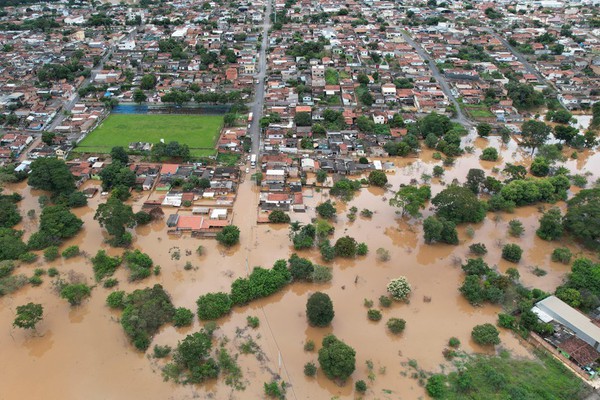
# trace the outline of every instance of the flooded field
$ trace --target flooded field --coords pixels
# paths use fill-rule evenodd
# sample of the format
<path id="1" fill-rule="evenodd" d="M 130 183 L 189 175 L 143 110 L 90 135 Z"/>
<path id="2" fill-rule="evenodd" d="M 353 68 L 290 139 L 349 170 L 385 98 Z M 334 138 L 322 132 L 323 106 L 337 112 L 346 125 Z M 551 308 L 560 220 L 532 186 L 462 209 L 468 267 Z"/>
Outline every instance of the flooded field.
<path id="1" fill-rule="evenodd" d="M 479 241 L 487 245 L 486 261 L 504 271 L 513 265 L 500 258 L 501 243 L 516 242 L 525 249 L 522 261 L 517 265 L 523 284 L 552 292 L 570 267 L 549 260 L 556 243 L 541 241 L 535 234 L 540 214 L 538 206 L 518 208 L 514 213 L 489 213 L 483 223 L 471 225 L 474 235 L 470 238 L 466 225 L 459 228 L 460 246 L 424 245 L 421 221 L 401 219 L 387 202 L 399 185 L 432 173 L 433 166 L 440 164 L 427 149 L 418 159 L 384 159 L 395 163 L 396 170 L 388 175 L 390 189 L 367 188 L 348 203 L 336 202 L 338 213 L 334 239 L 347 234 L 370 246 L 367 256 L 333 262 L 333 280 L 326 284 L 293 283 L 277 294 L 234 310 L 229 316 L 218 321 L 217 339 L 229 338 L 228 348 L 235 354 L 235 348 L 250 334 L 262 350 L 256 354 L 238 355 L 246 383 L 246 391 L 235 391 L 221 379 L 202 386 L 183 386 L 162 380 L 160 368 L 166 362 L 134 350 L 118 322 L 119 314 L 106 307 L 105 298 L 113 290 L 95 286 L 90 299 L 73 309 L 55 293 L 48 275 L 40 287 L 27 287 L 0 300 L 0 338 L 5 362 L 0 366 L 0 399 L 76 399 L 137 398 L 170 399 L 214 398 L 219 399 L 262 399 L 263 384 L 279 373 L 289 385 L 287 399 L 354 398 L 354 382 L 361 379 L 369 383 L 368 398 L 411 399 L 426 397 L 424 389 L 412 378 L 408 360 L 416 360 L 419 368 L 433 372 L 449 365 L 441 354 L 451 335 L 458 338 L 467 352 L 486 352 L 469 339 L 473 325 L 496 321 L 497 306 L 471 307 L 458 292 L 463 276 L 459 261 L 468 258 L 468 245 Z M 174 305 L 195 310 L 197 297 L 208 292 L 228 291 L 232 280 L 246 275 L 253 266 L 271 267 L 276 260 L 293 254 L 287 226 L 256 225 L 258 192 L 249 178 L 240 186 L 233 223 L 241 229 L 241 244 L 231 249 L 222 248 L 214 240 L 167 236 L 164 220 L 135 229 L 133 247 L 148 253 L 162 269 L 161 274 L 136 283 L 128 283 L 124 268 L 117 270 L 118 289 L 128 291 L 161 283 L 172 298 Z M 106 200 L 98 195 L 89 201 L 89 206 L 73 210 L 84 222 L 84 229 L 60 248 L 77 244 L 88 256 L 22 265 L 16 272 L 31 276 L 35 268 L 55 267 L 66 275 L 70 270 L 94 284 L 90 259 L 100 247 L 115 255 L 123 252 L 103 243 L 104 233 L 93 218 L 96 206 Z M 302 368 L 307 361 L 317 362 L 317 352 L 305 352 L 302 347 L 309 338 L 319 345 L 324 335 L 332 333 L 357 350 L 357 369 L 345 386 L 339 387 L 319 372 L 316 378 L 305 378 Z M 463 182 L 469 168 L 501 169 L 505 162 L 525 163 L 529 159 L 513 142 L 501 146 L 498 138 L 467 140 L 475 152 L 459 158 L 441 179 L 434 178 L 431 183 L 434 196 L 454 179 Z M 414 289 L 409 304 L 399 303 L 382 310 L 383 319 L 377 323 L 367 320 L 365 298 L 376 302 L 391 278 L 406 276 Z M 309 328 L 304 314 L 307 295 L 318 290 L 331 295 L 336 315 L 329 328 Z M 16 306 L 32 301 L 44 304 L 44 320 L 38 325 L 38 335 L 11 328 Z M 18 190 L 25 198 L 19 205 L 24 221 L 15 228 L 24 230 L 26 238 L 37 229 L 37 218 L 31 219 L 25 214 L 32 208 L 39 217 L 38 199 L 41 194 L 22 183 L 5 188 L 5 193 Z M 598 178 L 599 154 L 584 150 L 577 160 L 567 160 L 564 165 L 580 174 L 590 173 L 590 184 Z M 163 327 L 151 344 L 173 345 L 202 326 L 197 320 L 188 328 Z M 511 332 L 501 332 L 502 347 L 518 357 L 531 357 L 529 351 Z M 330 197 L 325 193 L 316 191 L 306 198 L 307 214 L 291 214 L 293 220 L 310 221 L 316 205 Z M 393 316 L 407 320 L 405 332 L 397 337 L 388 333 L 384 323 Z M 519 240 L 507 235 L 508 220 L 517 218 L 523 222 L 525 233 Z M 482 149 L 491 145 L 499 148 L 502 158 L 497 162 L 479 161 Z M 345 216 L 351 206 L 374 211 L 372 219 L 358 216 L 353 223 Z M 255 330 L 245 329 L 247 316 L 259 316 L 261 326 Z M 390 251 L 390 261 L 378 261 L 375 252 L 379 247 Z M 317 249 L 298 253 L 322 265 Z M 131 199 L 135 212 L 139 210 L 147 194 Z M 548 273 L 540 278 L 530 272 L 537 265 Z M 566 243 L 576 255 L 583 251 L 574 244 Z M 194 252 L 200 244 L 206 248 L 203 257 Z M 180 260 L 170 256 L 177 247 L 181 254 Z M 188 260 L 194 267 L 191 271 L 183 268 Z M 374 366 L 369 380 L 368 360 Z M 426 208 L 424 216 L 433 214 Z"/>

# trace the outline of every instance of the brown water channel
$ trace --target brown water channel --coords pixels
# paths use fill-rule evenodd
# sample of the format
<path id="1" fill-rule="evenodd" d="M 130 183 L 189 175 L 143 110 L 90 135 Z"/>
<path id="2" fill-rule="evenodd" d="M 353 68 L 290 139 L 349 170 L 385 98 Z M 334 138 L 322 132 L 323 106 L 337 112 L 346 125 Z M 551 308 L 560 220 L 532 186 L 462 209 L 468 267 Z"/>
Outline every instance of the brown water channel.
<path id="1" fill-rule="evenodd" d="M 540 213 L 537 206 L 520 208 L 513 214 L 489 214 L 484 222 L 472 225 L 475 238 L 469 238 L 464 225 L 459 230 L 460 246 L 424 245 L 420 221 L 400 220 L 387 201 L 394 192 L 375 188 L 365 189 L 347 204 L 337 202 L 338 214 L 335 238 L 347 234 L 369 245 L 368 256 L 333 262 L 333 280 L 326 284 L 293 284 L 274 296 L 234 310 L 231 315 L 218 321 L 217 338 L 228 337 L 231 352 L 244 339 L 236 336 L 236 327 L 245 328 L 247 316 L 259 316 L 261 323 L 257 330 L 244 330 L 241 336 L 251 335 L 262 350 L 261 360 L 254 354 L 238 356 L 247 386 L 245 391 L 235 392 L 221 380 L 200 386 L 182 386 L 163 381 L 159 367 L 165 363 L 137 351 L 130 345 L 118 321 L 119 314 L 105 307 L 105 298 L 111 290 L 96 285 L 90 299 L 79 307 L 72 308 L 54 292 L 48 275 L 40 287 L 28 287 L 0 300 L 0 340 L 4 362 L 0 364 L 0 399 L 116 399 L 120 398 L 175 399 L 208 398 L 258 399 L 263 397 L 263 384 L 279 373 L 289 385 L 287 399 L 327 399 L 335 396 L 354 397 L 354 381 L 362 379 L 369 383 L 369 397 L 414 399 L 426 396 L 423 388 L 410 376 L 413 370 L 405 364 L 412 358 L 426 371 L 438 371 L 445 362 L 442 352 L 450 336 L 458 337 L 467 352 L 490 352 L 470 342 L 470 331 L 474 325 L 495 321 L 498 308 L 491 306 L 473 308 L 457 292 L 464 276 L 456 260 L 468 258 L 467 246 L 474 242 L 485 242 L 489 252 L 484 259 L 502 271 L 514 265 L 500 259 L 500 244 L 513 241 L 524 248 L 524 257 L 517 266 L 524 284 L 551 291 L 559 284 L 568 267 L 551 261 L 550 253 L 559 244 L 544 242 L 534 235 Z M 235 223 L 242 231 L 241 244 L 232 249 L 223 249 L 214 240 L 167 236 L 164 220 L 136 229 L 133 246 L 149 254 L 162 268 L 162 274 L 134 284 L 128 283 L 123 267 L 116 273 L 120 290 L 130 291 L 160 282 L 170 294 L 174 304 L 196 310 L 195 302 L 199 295 L 214 291 L 228 291 L 230 283 L 256 265 L 270 267 L 278 258 L 288 258 L 292 252 L 287 227 L 256 225 L 258 193 L 249 179 L 241 185 L 235 207 Z M 303 373 L 304 363 L 318 359 L 316 352 L 304 352 L 303 345 L 307 339 L 315 340 L 318 349 L 323 336 L 331 332 L 357 350 L 357 370 L 344 387 L 338 387 L 319 372 L 317 378 L 306 378 Z M 464 180 L 469 168 L 484 168 L 489 173 L 494 166 L 502 167 L 507 160 L 527 164 L 528 158 L 512 143 L 501 148 L 502 160 L 495 163 L 479 161 L 481 148 L 500 143 L 493 138 L 474 140 L 475 153 L 457 159 L 456 165 L 447 169 L 443 181 Z M 384 316 L 381 322 L 367 321 L 364 299 L 376 300 L 382 295 L 389 280 L 401 275 L 406 276 L 413 287 L 410 304 L 396 304 L 382 311 Z M 82 232 L 60 248 L 76 244 L 90 256 L 100 248 L 105 248 L 111 255 L 123 252 L 103 244 L 104 234 L 93 217 L 97 204 L 106 200 L 97 195 L 87 206 L 74 211 L 85 222 Z M 401 184 L 431 173 L 433 166 L 442 162 L 432 159 L 432 152 L 424 150 L 420 159 L 393 159 L 397 171 L 388 175 L 393 191 Z M 328 293 L 334 302 L 335 317 L 330 328 L 310 328 L 306 322 L 305 307 L 307 296 L 316 290 Z M 15 307 L 31 301 L 44 304 L 45 318 L 38 326 L 38 335 L 11 328 Z M 70 260 L 42 261 L 20 267 L 17 272 L 32 276 L 34 268 L 55 266 L 62 273 L 73 271 L 93 283 L 91 263 L 88 258 L 80 256 Z M 5 189 L 18 191 L 26 198 L 19 204 L 24 220 L 17 228 L 25 230 L 27 236 L 37 229 L 37 220 L 26 217 L 27 210 L 34 209 L 39 216 L 38 193 L 22 183 Z M 577 160 L 570 160 L 564 165 L 580 173 L 591 172 L 590 183 L 597 178 L 598 153 L 583 152 Z M 169 326 L 162 329 L 151 344 L 172 345 L 201 327 L 196 320 L 191 328 L 179 329 Z M 502 347 L 519 357 L 530 357 L 529 351 L 510 333 L 501 332 Z M 305 197 L 310 210 L 305 214 L 292 214 L 292 219 L 307 222 L 314 216 L 314 206 L 328 198 L 327 194 L 314 192 L 312 197 Z M 406 330 L 399 337 L 389 334 L 384 323 L 390 316 L 407 320 Z M 525 235 L 518 239 L 507 236 L 507 223 L 512 218 L 519 218 L 525 226 Z M 351 223 L 346 215 L 351 206 L 376 211 L 371 219 L 359 217 Z M 389 250 L 391 261 L 379 262 L 374 251 L 380 247 Z M 302 256 L 322 264 L 317 250 L 300 252 Z M 443 189 L 443 182 L 435 178 L 431 181 L 433 194 Z M 549 273 L 538 278 L 530 272 L 535 265 Z M 132 201 L 135 211 L 139 210 L 145 196 L 140 195 Z M 368 379 L 367 359 L 373 362 L 374 381 Z M 205 256 L 199 257 L 194 251 L 200 243 L 206 248 Z M 169 252 L 178 247 L 182 258 L 174 261 Z M 193 270 L 183 270 L 187 260 L 195 266 Z M 582 252 L 575 244 L 566 243 L 576 253 Z M 433 212 L 424 210 L 425 217 Z"/>

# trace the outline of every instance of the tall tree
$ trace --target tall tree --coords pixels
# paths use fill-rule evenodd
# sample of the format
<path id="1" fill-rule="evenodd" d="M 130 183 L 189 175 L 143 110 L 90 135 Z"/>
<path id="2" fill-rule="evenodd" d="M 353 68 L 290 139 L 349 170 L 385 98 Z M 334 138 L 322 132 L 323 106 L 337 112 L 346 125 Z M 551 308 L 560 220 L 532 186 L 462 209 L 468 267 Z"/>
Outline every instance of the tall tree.
<path id="1" fill-rule="evenodd" d="M 429 186 L 422 186 L 420 187 L 408 185 L 406 186 L 401 186 L 397 193 L 395 195 L 389 202 L 390 205 L 401 209 L 400 214 L 403 217 L 406 213 L 412 217 L 418 217 L 421 215 L 420 210 L 424 208 L 427 201 L 431 196 L 431 191 Z"/>
<path id="2" fill-rule="evenodd" d="M 55 196 L 62 194 L 69 194 L 75 190 L 75 181 L 73 176 L 64 161 L 54 158 L 37 158 L 31 165 L 31 171 L 28 182 L 29 186 L 39 189 L 51 192 Z"/>
<path id="3" fill-rule="evenodd" d="M 321 367 L 327 376 L 328 378 L 344 381 L 355 371 L 356 353 L 354 349 L 333 335 L 330 334 L 323 339 L 322 347 L 319 351 L 318 360 Z"/>
<path id="4" fill-rule="evenodd" d="M 479 201 L 477 197 L 469 188 L 456 185 L 451 185 L 438 194 L 432 199 L 432 203 L 436 208 L 436 215 L 458 224 L 465 222 L 472 222 L 474 223 L 482 221 L 485 216 L 486 210 L 485 203 Z"/>
<path id="5" fill-rule="evenodd" d="M 536 149 L 542 145 L 546 142 L 551 132 L 551 128 L 543 122 L 534 120 L 527 120 L 522 126 L 522 140 L 521 144 L 525 147 L 531 148 L 531 154 L 533 155 Z"/>
<path id="6" fill-rule="evenodd" d="M 99 205 L 96 213 L 94 219 L 98 220 L 100 226 L 104 227 L 113 238 L 110 240 L 112 245 L 117 246 L 128 245 L 131 239 L 126 230 L 135 226 L 135 215 L 132 210 L 131 206 L 125 204 L 115 197 L 111 196 L 107 202 Z"/>
<path id="7" fill-rule="evenodd" d="M 12 325 L 23 329 L 34 329 L 38 322 L 42 320 L 43 316 L 43 306 L 40 304 L 30 302 L 30 303 L 16 307 L 16 317 Z"/>
<path id="8" fill-rule="evenodd" d="M 112 148 L 110 153 L 112 161 L 118 161 L 124 165 L 127 165 L 129 161 L 129 158 L 127 153 L 125 149 L 121 146 L 117 146 Z"/>

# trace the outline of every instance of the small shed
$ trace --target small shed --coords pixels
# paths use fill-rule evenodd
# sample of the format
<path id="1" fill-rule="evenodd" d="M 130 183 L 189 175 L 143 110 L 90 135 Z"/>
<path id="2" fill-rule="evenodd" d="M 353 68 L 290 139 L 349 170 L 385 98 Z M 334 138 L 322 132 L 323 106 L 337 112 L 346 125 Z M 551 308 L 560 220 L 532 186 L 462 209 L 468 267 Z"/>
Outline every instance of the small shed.
<path id="1" fill-rule="evenodd" d="M 170 214 L 167 220 L 167 226 L 169 227 L 173 227 L 177 226 L 179 219 L 179 215 L 175 214 Z"/>
<path id="2" fill-rule="evenodd" d="M 227 218 L 228 211 L 227 210 L 227 209 L 213 209 L 210 215 L 210 219 L 216 220 L 214 219 L 223 220 Z"/>
<path id="3" fill-rule="evenodd" d="M 210 208 L 206 207 L 195 207 L 192 209 L 192 213 L 195 214 L 209 214 L 210 210 Z"/>

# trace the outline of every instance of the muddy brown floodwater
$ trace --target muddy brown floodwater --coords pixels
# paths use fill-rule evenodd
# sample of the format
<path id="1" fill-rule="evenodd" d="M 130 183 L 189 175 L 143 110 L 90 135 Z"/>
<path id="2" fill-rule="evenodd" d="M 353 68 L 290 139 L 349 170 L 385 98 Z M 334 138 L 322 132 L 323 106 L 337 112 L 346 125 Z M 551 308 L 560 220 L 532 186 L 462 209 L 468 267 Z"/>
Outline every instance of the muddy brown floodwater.
<path id="1" fill-rule="evenodd" d="M 473 325 L 496 321 L 498 306 L 472 307 L 457 292 L 464 276 L 457 261 L 468 259 L 467 246 L 475 241 L 487 244 L 486 262 L 502 271 L 516 266 L 525 285 L 551 291 L 558 285 L 570 267 L 550 261 L 550 253 L 559 244 L 542 241 L 535 234 L 540 213 L 538 206 L 524 207 L 512 213 L 489 213 L 484 222 L 471 225 L 475 237 L 469 238 L 466 225 L 459 228 L 460 246 L 423 245 L 421 222 L 400 219 L 387 202 L 399 185 L 431 173 L 434 165 L 442 164 L 425 149 L 419 159 L 383 159 L 395 162 L 396 170 L 388 175 L 391 189 L 367 188 L 346 204 L 337 201 L 336 239 L 346 234 L 368 244 L 370 251 L 367 256 L 333 262 L 333 280 L 326 284 L 292 284 L 276 295 L 233 310 L 229 316 L 218 321 L 217 339 L 229 338 L 228 348 L 233 351 L 250 334 L 260 347 L 260 355 L 238 355 L 246 386 L 245 391 L 234 391 L 221 380 L 198 386 L 182 386 L 162 380 L 160 368 L 165 362 L 139 352 L 130 345 L 118 321 L 119 315 L 104 305 L 110 290 L 96 285 L 89 300 L 73 309 L 55 293 L 48 275 L 40 287 L 27 287 L 0 300 L 0 340 L 4 362 L 0 366 L 0 399 L 110 399 L 125 398 L 172 399 L 212 398 L 253 399 L 263 398 L 263 384 L 279 373 L 289 385 L 287 399 L 353 398 L 355 380 L 366 380 L 372 397 L 387 399 L 427 397 L 406 362 L 413 358 L 424 371 L 439 371 L 448 364 L 441 353 L 451 336 L 458 337 L 467 352 L 490 352 L 469 340 Z M 164 220 L 136 229 L 133 247 L 145 251 L 162 269 L 161 275 L 133 284 L 127 282 L 124 268 L 117 270 L 118 289 L 129 291 L 159 283 L 171 294 L 174 305 L 194 310 L 197 297 L 211 291 L 228 291 L 231 281 L 246 274 L 248 266 L 272 266 L 275 260 L 289 257 L 292 252 L 287 227 L 255 224 L 258 192 L 249 179 L 241 185 L 235 207 L 234 223 L 241 228 L 241 244 L 232 249 L 223 249 L 214 240 L 167 236 Z M 31 277 L 35 268 L 55 267 L 64 274 L 73 271 L 93 283 L 90 258 L 100 247 L 115 255 L 123 251 L 103 244 L 104 234 L 93 217 L 97 205 L 106 199 L 96 196 L 87 206 L 73 211 L 85 222 L 82 232 L 60 248 L 77 244 L 88 256 L 20 266 L 17 271 Z M 317 352 L 304 352 L 303 345 L 309 338 L 319 345 L 323 337 L 331 332 L 357 350 L 357 369 L 345 386 L 339 387 L 319 373 L 316 379 L 303 376 L 304 363 L 317 360 Z M 465 139 L 475 152 L 458 158 L 455 165 L 446 169 L 444 178 L 431 180 L 434 195 L 454 179 L 463 182 L 469 168 L 483 168 L 488 173 L 507 162 L 527 163 L 529 159 L 513 142 L 500 146 L 498 139 Z M 404 274 L 414 288 L 410 303 L 384 308 L 381 322 L 367 321 L 364 298 L 377 302 L 390 279 Z M 305 319 L 306 296 L 315 291 L 327 292 L 334 302 L 335 318 L 329 328 L 310 328 Z M 31 301 L 44 304 L 45 313 L 37 335 L 11 328 L 15 307 Z M 25 216 L 29 209 L 40 213 L 38 199 L 41 194 L 22 183 L 5 188 L 5 192 L 18 191 L 25 197 L 19 206 L 24 219 L 17 229 L 24 229 L 26 238 L 37 229 L 37 220 Z M 591 172 L 590 183 L 598 177 L 599 154 L 587 151 L 564 165 L 580 173 Z M 192 327 L 179 329 L 167 325 L 156 335 L 152 344 L 175 346 L 186 335 L 202 327 L 197 320 Z M 292 214 L 292 220 L 310 222 L 316 205 L 329 198 L 326 193 L 307 191 L 305 199 L 309 208 L 306 214 Z M 526 249 L 518 266 L 501 260 L 500 245 L 512 241 Z M 518 357 L 531 357 L 529 351 L 510 332 L 501 332 L 502 347 Z M 384 323 L 393 316 L 407 320 L 406 330 L 399 336 L 389 334 Z M 525 234 L 519 240 L 506 235 L 508 220 L 519 218 L 525 226 Z M 488 145 L 500 147 L 501 161 L 484 163 L 477 158 Z M 351 206 L 376 212 L 370 220 L 359 216 L 352 223 L 346 216 Z M 247 315 L 260 317 L 260 328 L 236 334 L 236 328 L 245 328 Z M 375 249 L 386 248 L 392 258 L 387 262 L 377 261 Z M 322 264 L 317 250 L 298 252 L 302 256 Z M 131 202 L 136 212 L 147 195 L 138 195 Z M 549 272 L 541 278 L 530 273 L 535 265 Z M 205 255 L 198 257 L 194 251 L 201 243 L 206 249 Z M 171 259 L 170 250 L 180 248 L 181 259 Z M 572 243 L 567 243 L 574 253 L 588 254 Z M 366 361 L 374 363 L 370 381 Z M 187 260 L 196 267 L 192 270 L 183 270 Z"/>

